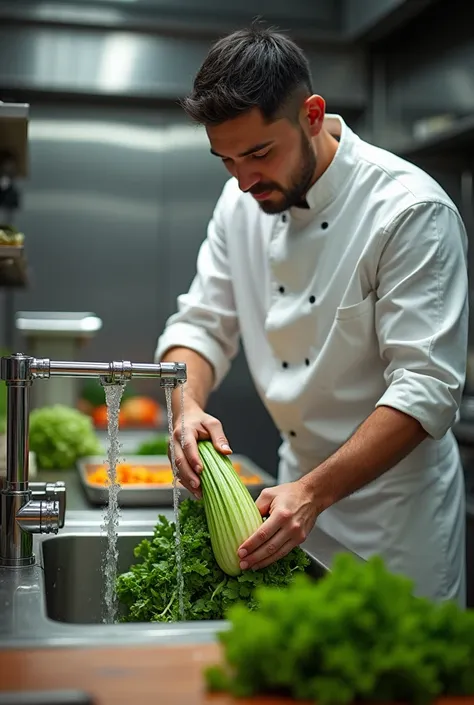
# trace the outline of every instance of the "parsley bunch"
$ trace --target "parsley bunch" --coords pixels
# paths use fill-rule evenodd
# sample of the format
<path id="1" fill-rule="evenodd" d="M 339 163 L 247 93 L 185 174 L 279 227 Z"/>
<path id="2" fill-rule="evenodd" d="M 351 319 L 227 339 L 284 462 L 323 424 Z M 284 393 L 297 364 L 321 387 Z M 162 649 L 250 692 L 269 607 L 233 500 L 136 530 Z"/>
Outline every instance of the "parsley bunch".
<path id="1" fill-rule="evenodd" d="M 461 610 L 453 603 L 435 604 L 429 600 L 413 597 L 411 581 L 388 572 L 379 556 L 362 563 L 348 554 L 340 554 L 333 563 L 332 572 L 315 584 L 306 576 L 297 576 L 291 585 L 280 591 L 267 586 L 258 587 L 254 596 L 258 609 L 250 611 L 243 604 L 229 608 L 230 630 L 219 633 L 218 637 L 223 646 L 224 664 L 206 669 L 205 675 L 209 690 L 230 691 L 233 695 L 248 697 L 259 694 L 278 694 L 315 701 L 320 705 L 345 704 L 355 701 L 427 703 L 440 696 L 474 695 L 474 612 Z"/>
<path id="2" fill-rule="evenodd" d="M 262 585 L 285 586 L 291 583 L 296 573 L 304 571 L 311 561 L 299 547 L 272 565 L 257 571 L 246 571 L 235 577 L 229 577 L 219 568 L 213 553 L 202 500 L 186 499 L 180 505 L 180 517 L 184 587 L 185 620 L 224 620 L 227 609 L 238 601 L 243 601 L 251 611 L 257 604 L 254 593 L 256 587 Z M 141 541 L 134 552 L 139 561 L 117 579 L 116 591 L 122 613 L 121 622 L 173 622 L 179 620 L 175 534 L 175 524 L 160 515 L 152 538 Z"/>

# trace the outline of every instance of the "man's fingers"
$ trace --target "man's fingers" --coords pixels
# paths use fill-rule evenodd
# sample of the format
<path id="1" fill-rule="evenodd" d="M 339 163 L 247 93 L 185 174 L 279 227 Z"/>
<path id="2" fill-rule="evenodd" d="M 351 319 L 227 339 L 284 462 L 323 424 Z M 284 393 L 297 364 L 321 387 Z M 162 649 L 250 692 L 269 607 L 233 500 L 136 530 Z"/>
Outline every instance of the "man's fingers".
<path id="1" fill-rule="evenodd" d="M 204 425 L 208 432 L 215 449 L 221 453 L 228 454 L 232 452 L 229 442 L 224 433 L 222 425 L 218 420 L 211 417 L 211 418 L 204 423 Z"/>
<path id="2" fill-rule="evenodd" d="M 178 473 L 178 478 L 182 485 L 198 498 L 201 498 L 200 482 L 197 474 L 193 471 L 188 462 L 187 459 L 179 445 L 175 444 L 175 460 Z"/>
<path id="3" fill-rule="evenodd" d="M 289 540 L 287 535 L 284 529 L 279 529 L 274 535 L 256 550 L 240 561 L 240 566 L 242 570 L 254 567 L 278 554 L 278 553 Z"/>
<path id="4" fill-rule="evenodd" d="M 282 558 L 288 554 L 296 545 L 294 541 L 290 538 L 277 552 L 263 560 L 257 563 L 252 566 L 252 570 L 259 570 L 264 568 Z"/>
<path id="5" fill-rule="evenodd" d="M 270 541 L 284 523 L 281 517 L 276 512 L 265 521 L 263 523 L 259 529 L 242 544 L 238 551 L 239 558 L 244 559 L 259 548 L 268 541 Z"/>
<path id="6" fill-rule="evenodd" d="M 175 448 L 179 448 L 184 454 L 187 463 L 192 470 L 196 473 L 202 472 L 202 466 L 196 439 L 193 431 L 185 429 L 183 439 L 181 436 L 181 431 L 176 429 L 173 434 L 174 436 Z"/>
<path id="7" fill-rule="evenodd" d="M 261 515 L 264 517 L 268 515 L 274 498 L 275 498 L 275 488 L 273 487 L 271 488 L 266 488 L 261 492 L 256 501 L 256 505 Z"/>
<path id="8" fill-rule="evenodd" d="M 232 453 L 227 440 L 224 434 L 221 423 L 216 419 L 201 412 L 188 419 L 188 423 L 183 432 L 180 425 L 176 426 L 170 439 L 169 458 L 171 454 L 171 442 L 173 446 L 179 479 L 183 485 L 198 498 L 202 498 L 202 491 L 198 475 L 202 472 L 202 463 L 198 448 L 198 439 L 210 438 L 215 448 L 221 453 Z"/>

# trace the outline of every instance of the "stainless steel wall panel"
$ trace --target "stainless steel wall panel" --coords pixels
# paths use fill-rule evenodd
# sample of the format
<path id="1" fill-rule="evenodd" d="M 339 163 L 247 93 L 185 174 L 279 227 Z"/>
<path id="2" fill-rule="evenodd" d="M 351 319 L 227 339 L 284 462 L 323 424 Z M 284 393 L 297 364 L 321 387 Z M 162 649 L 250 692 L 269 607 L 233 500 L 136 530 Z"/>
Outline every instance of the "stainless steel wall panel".
<path id="1" fill-rule="evenodd" d="M 165 237 L 161 226 L 163 178 L 161 155 L 165 147 L 160 117 L 152 113 L 113 109 L 52 106 L 33 106 L 30 129 L 31 175 L 24 187 L 24 207 L 18 216 L 18 223 L 25 233 L 28 255 L 32 268 L 32 284 L 27 290 L 16 294 L 16 308 L 26 310 L 92 310 L 104 321 L 103 329 L 84 350 L 85 359 L 126 359 L 145 361 L 152 360 L 156 331 L 163 323 L 167 312 L 160 292 L 167 289 L 169 270 L 161 254 Z"/>
<path id="2" fill-rule="evenodd" d="M 150 35 L 92 29 L 37 26 L 1 26 L 0 31 L 0 98 L 5 91 L 21 97 L 25 90 L 133 97 L 156 99 L 175 100 L 187 94 L 191 88 L 193 79 L 212 42 L 198 39 Z M 366 56 L 363 48 L 331 45 L 305 46 L 310 61 L 316 90 L 326 97 L 328 104 L 341 108 L 364 108 L 367 100 L 366 71 Z"/>

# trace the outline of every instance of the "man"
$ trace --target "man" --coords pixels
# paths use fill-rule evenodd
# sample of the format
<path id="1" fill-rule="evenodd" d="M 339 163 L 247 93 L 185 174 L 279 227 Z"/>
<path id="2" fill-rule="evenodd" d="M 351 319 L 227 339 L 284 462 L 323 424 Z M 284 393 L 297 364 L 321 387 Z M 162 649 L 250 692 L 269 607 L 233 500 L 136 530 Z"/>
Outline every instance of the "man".
<path id="1" fill-rule="evenodd" d="M 197 439 L 210 438 L 222 453 L 232 452 L 220 422 L 205 412 L 208 395 L 219 386 L 242 340 L 253 382 L 282 436 L 278 485 L 263 492 L 256 502 L 266 522 L 239 550 L 242 569 L 259 569 L 280 558 L 304 540 L 315 524 L 364 558 L 380 553 L 390 569 L 413 579 L 417 594 L 465 604 L 464 484 L 457 446 L 451 428 L 457 416 L 465 377 L 468 321 L 466 235 L 458 210 L 438 184 L 418 168 L 358 138 L 339 116 L 326 116 L 324 99 L 313 93 L 308 64 L 301 50 L 284 36 L 265 29 L 253 28 L 224 37 L 212 47 L 195 80 L 193 93 L 182 103 L 189 118 L 205 127 L 212 151 L 231 174 L 217 203 L 197 260 L 197 273 L 188 293 L 178 298 L 178 312 L 171 316 L 157 344 L 156 359 L 187 362 L 184 452 L 181 448 L 179 422 L 173 439 L 182 483 L 200 497 Z"/>

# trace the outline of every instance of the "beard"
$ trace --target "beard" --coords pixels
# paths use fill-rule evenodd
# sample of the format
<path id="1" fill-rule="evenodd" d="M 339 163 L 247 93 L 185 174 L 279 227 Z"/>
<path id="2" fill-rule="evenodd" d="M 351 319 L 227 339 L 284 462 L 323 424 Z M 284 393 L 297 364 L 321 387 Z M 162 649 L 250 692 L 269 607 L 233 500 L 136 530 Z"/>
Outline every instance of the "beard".
<path id="1" fill-rule="evenodd" d="M 296 206 L 305 204 L 305 197 L 314 177 L 317 161 L 310 141 L 302 130 L 301 151 L 301 158 L 300 163 L 296 171 L 291 175 L 290 186 L 284 189 L 280 184 L 272 183 L 260 184 L 254 189 L 250 189 L 250 193 L 257 194 L 272 191 L 281 193 L 281 197 L 277 200 L 267 200 L 258 202 L 260 207 L 266 214 L 278 214 Z"/>

